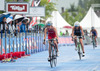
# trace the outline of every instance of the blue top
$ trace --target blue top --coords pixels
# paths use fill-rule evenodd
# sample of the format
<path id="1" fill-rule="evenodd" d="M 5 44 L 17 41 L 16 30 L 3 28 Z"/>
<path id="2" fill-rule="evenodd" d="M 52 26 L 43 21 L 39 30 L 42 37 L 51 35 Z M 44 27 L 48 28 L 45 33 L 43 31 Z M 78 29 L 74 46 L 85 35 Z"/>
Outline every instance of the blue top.
<path id="1" fill-rule="evenodd" d="M 20 32 L 26 32 L 26 31 L 25 28 L 26 30 L 26 25 L 22 23 L 20 27 Z"/>
<path id="2" fill-rule="evenodd" d="M 81 36 L 82 33 L 80 28 L 80 26 L 77 30 L 75 26 L 74 31 L 74 35 L 79 36 Z"/>
<path id="3" fill-rule="evenodd" d="M 96 31 L 92 31 L 92 34 L 95 36 L 97 36 Z"/>

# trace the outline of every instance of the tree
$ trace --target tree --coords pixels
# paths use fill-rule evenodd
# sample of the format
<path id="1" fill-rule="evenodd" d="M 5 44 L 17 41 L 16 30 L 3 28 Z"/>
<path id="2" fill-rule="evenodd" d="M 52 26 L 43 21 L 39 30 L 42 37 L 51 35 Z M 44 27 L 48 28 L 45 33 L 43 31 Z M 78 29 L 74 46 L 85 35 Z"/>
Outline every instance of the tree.
<path id="1" fill-rule="evenodd" d="M 8 2 L 16 2 L 20 1 L 29 2 L 29 0 L 5 0 Z"/>
<path id="2" fill-rule="evenodd" d="M 100 0 L 79 0 L 79 5 L 80 7 L 85 9 L 87 11 L 91 6 L 91 4 L 100 4 Z"/>
<path id="3" fill-rule="evenodd" d="M 70 4 L 70 9 L 68 9 L 69 13 L 71 11 L 76 11 L 74 2 L 73 4 Z"/>
<path id="4" fill-rule="evenodd" d="M 79 6 L 74 9 L 76 10 L 70 10 L 72 11 L 68 12 L 67 8 L 63 14 L 62 12 L 62 15 L 67 22 L 71 25 L 73 26 L 75 21 L 79 21 L 80 22 L 82 20 L 86 13 L 84 8 L 82 8 Z"/>
<path id="5" fill-rule="evenodd" d="M 45 8 L 45 17 L 42 18 L 47 19 L 49 17 L 51 17 L 51 13 L 54 11 L 56 11 L 55 6 L 54 7 L 55 3 L 51 2 L 48 2 L 48 0 L 41 0 L 40 5 L 40 6 L 44 6 Z"/>

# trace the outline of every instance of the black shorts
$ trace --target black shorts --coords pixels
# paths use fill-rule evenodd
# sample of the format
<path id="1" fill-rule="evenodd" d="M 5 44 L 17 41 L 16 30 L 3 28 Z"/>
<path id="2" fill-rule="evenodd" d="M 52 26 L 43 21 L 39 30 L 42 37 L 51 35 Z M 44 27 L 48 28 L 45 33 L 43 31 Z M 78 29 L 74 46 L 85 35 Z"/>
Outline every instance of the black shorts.
<path id="1" fill-rule="evenodd" d="M 82 40 L 82 36 L 78 36 L 80 40 L 81 38 Z M 78 35 L 73 35 L 76 36 Z"/>
<path id="2" fill-rule="evenodd" d="M 82 36 L 79 36 L 79 39 L 82 39 Z"/>

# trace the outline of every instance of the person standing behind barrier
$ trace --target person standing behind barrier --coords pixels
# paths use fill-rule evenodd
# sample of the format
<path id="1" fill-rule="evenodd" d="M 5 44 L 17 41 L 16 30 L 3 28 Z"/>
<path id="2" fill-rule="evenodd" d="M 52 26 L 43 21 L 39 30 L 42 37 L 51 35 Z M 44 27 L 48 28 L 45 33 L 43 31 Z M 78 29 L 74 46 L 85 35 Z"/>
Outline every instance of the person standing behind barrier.
<path id="1" fill-rule="evenodd" d="M 6 20 L 6 18 L 5 16 L 0 24 L 0 28 L 2 33 L 6 33 L 5 32 L 8 28 Z"/>
<path id="2" fill-rule="evenodd" d="M 9 31 L 11 34 L 12 36 L 14 34 L 15 30 L 14 31 L 15 27 L 16 26 L 14 26 L 12 21 L 11 20 L 8 24 Z"/>
<path id="3" fill-rule="evenodd" d="M 97 47 L 97 40 L 96 42 L 97 36 L 98 34 L 96 29 L 93 27 L 91 27 L 90 34 L 91 36 L 92 34 L 92 42 L 93 40 L 93 35 L 95 38 L 96 46 L 94 47 Z"/>
<path id="4" fill-rule="evenodd" d="M 60 36 L 64 35 L 63 34 L 62 30 L 61 32 L 60 30 Z"/>
<path id="5" fill-rule="evenodd" d="M 26 31 L 28 32 L 30 20 L 28 17 L 26 20 L 25 18 L 26 24 Z"/>
<path id="6" fill-rule="evenodd" d="M 86 29 L 85 31 L 85 35 L 88 36 L 88 33 Z"/>
<path id="7" fill-rule="evenodd" d="M 40 25 L 39 28 L 39 33 L 41 33 L 42 29 Z"/>
<path id="8" fill-rule="evenodd" d="M 69 34 L 67 29 L 65 35 L 68 36 Z"/>
<path id="9" fill-rule="evenodd" d="M 27 32 L 25 30 L 27 22 L 25 21 L 27 20 L 23 20 L 21 25 L 20 28 L 20 32 Z"/>

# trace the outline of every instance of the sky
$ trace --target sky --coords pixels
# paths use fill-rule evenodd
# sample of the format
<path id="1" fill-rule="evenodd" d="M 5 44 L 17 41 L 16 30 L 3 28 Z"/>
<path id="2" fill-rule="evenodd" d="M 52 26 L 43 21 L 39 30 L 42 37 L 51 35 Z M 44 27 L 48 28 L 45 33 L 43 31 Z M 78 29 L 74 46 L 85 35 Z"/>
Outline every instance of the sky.
<path id="1" fill-rule="evenodd" d="M 64 10 L 70 8 L 70 4 L 73 4 L 74 3 L 76 7 L 78 5 L 78 1 L 80 0 L 52 0 L 50 1 L 56 3 L 56 6 L 55 6 L 60 13 L 61 13 L 61 8 L 64 7 Z M 30 6 L 32 1 L 33 0 L 30 0 Z"/>
<path id="2" fill-rule="evenodd" d="M 70 4 L 73 4 L 74 3 L 76 7 L 78 5 L 78 1 L 80 0 L 50 0 L 55 3 L 56 3 L 56 7 L 59 12 L 61 13 L 61 7 L 65 7 L 63 8 L 66 9 L 70 8 Z"/>

